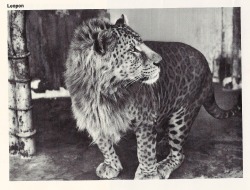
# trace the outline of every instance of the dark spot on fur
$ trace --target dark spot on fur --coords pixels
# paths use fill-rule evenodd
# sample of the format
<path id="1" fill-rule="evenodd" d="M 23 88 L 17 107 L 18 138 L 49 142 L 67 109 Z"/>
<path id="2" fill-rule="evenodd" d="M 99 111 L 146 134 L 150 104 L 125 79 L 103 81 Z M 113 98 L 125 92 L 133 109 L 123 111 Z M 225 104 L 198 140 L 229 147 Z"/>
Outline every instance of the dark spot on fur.
<path id="1" fill-rule="evenodd" d="M 113 76 L 110 81 L 110 83 L 113 83 L 116 78 L 117 77 Z"/>
<path id="2" fill-rule="evenodd" d="M 148 161 L 151 161 L 149 162 L 153 161 L 153 158 L 149 158 Z"/>
<path id="3" fill-rule="evenodd" d="M 174 128 L 175 126 L 176 125 L 170 124 L 169 123 L 169 128 Z"/>
<path id="4" fill-rule="evenodd" d="M 180 139 L 184 139 L 186 137 L 184 135 L 180 135 L 179 137 Z"/>
<path id="5" fill-rule="evenodd" d="M 175 139 L 172 141 L 176 144 L 180 144 L 180 141 L 176 139 Z"/>
<path id="6" fill-rule="evenodd" d="M 184 131 L 186 128 L 186 126 L 184 126 L 180 128 L 180 131 Z"/>
<path id="7" fill-rule="evenodd" d="M 134 119 L 130 121 L 132 122 L 130 123 L 135 124 L 136 123 L 136 119 Z"/>
<path id="8" fill-rule="evenodd" d="M 173 130 L 174 131 L 170 131 L 170 134 L 176 135 L 177 133 L 177 132 Z"/>
<path id="9" fill-rule="evenodd" d="M 182 120 L 178 120 L 176 123 L 176 124 L 181 125 L 182 124 Z"/>
<path id="10" fill-rule="evenodd" d="M 148 140 L 149 142 L 153 140 L 153 137 L 151 135 Z"/>
<path id="11" fill-rule="evenodd" d="M 178 149 L 174 147 L 172 147 L 170 148 L 174 151 L 178 151 Z"/>
<path id="12" fill-rule="evenodd" d="M 155 144 L 156 140 L 155 137 L 152 141 L 152 144 Z"/>

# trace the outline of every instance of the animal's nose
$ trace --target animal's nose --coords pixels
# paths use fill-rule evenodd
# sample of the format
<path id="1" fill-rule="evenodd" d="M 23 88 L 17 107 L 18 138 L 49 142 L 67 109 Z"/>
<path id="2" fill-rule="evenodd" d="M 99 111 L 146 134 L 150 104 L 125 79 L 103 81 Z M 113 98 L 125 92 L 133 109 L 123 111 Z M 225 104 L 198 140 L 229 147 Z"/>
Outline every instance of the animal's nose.
<path id="1" fill-rule="evenodd" d="M 156 54 L 155 58 L 155 62 L 158 63 L 162 60 L 162 57 L 158 54 Z"/>
<path id="2" fill-rule="evenodd" d="M 151 59 L 155 62 L 153 63 L 154 65 L 159 67 L 160 66 L 160 62 L 162 59 L 162 57 L 158 54 L 154 54 L 153 59 Z"/>

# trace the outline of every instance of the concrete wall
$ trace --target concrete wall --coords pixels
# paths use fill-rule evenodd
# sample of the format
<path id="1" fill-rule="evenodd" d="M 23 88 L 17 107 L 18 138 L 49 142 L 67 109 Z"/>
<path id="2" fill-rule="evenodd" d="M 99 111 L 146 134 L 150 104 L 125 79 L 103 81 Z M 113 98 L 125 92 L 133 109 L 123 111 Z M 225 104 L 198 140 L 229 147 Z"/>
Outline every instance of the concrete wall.
<path id="1" fill-rule="evenodd" d="M 186 43 L 200 50 L 206 57 L 212 70 L 213 61 L 221 55 L 222 51 L 222 43 L 225 54 L 231 55 L 232 37 L 232 16 L 233 8 L 182 8 L 174 9 L 170 9 L 111 9 L 107 11 L 110 13 L 111 22 L 115 22 L 117 18 L 119 18 L 121 14 L 125 14 L 128 18 L 130 26 L 141 35 L 144 40 L 165 41 L 177 41 Z M 224 39 L 222 39 L 222 34 L 224 34 Z"/>

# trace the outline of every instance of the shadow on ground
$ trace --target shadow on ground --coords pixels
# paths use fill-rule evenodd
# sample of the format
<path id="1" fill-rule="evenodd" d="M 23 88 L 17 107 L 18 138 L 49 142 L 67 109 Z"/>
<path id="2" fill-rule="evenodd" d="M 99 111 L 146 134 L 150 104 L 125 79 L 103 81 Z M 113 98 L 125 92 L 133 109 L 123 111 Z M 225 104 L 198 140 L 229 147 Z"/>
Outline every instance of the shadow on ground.
<path id="1" fill-rule="evenodd" d="M 42 99 L 33 101 L 33 111 L 34 125 L 37 130 L 36 138 L 37 152 L 36 156 L 29 160 L 20 159 L 18 156 L 10 157 L 10 180 L 14 181 L 25 180 L 29 181 L 46 180 L 96 180 L 100 179 L 95 175 L 95 169 L 103 159 L 101 154 L 95 145 L 91 145 L 91 141 L 87 134 L 82 132 L 77 132 L 71 110 L 70 111 L 71 102 L 69 98 L 64 98 L 60 99 Z M 202 108 L 193 126 L 187 142 L 184 147 L 186 158 L 181 167 L 172 174 L 169 178 L 176 179 L 205 178 L 239 178 L 243 177 L 242 154 L 242 122 L 241 118 L 233 118 L 225 120 L 218 120 L 213 118 Z M 136 152 L 136 142 L 135 137 L 132 133 L 128 133 L 117 146 L 116 149 L 124 168 L 118 179 L 133 179 L 138 163 Z M 223 92 L 218 85 L 215 86 L 217 103 L 226 110 L 236 103 L 239 92 Z"/>

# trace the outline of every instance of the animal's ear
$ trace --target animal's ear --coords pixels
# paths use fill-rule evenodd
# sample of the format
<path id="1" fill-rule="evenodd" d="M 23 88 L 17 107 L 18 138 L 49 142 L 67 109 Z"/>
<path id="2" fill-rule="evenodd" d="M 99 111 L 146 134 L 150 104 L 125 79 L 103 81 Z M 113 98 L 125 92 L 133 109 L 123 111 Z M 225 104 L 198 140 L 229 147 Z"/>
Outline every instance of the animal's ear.
<path id="1" fill-rule="evenodd" d="M 128 25 L 128 20 L 126 16 L 127 15 L 122 14 L 121 17 L 122 18 L 120 18 L 116 21 L 115 25 L 121 25 L 125 24 Z"/>
<path id="2" fill-rule="evenodd" d="M 99 32 L 97 38 L 95 42 L 95 50 L 98 54 L 103 55 L 107 54 L 106 53 L 106 52 L 110 52 L 113 51 L 114 48 L 117 42 L 117 40 L 110 30 L 104 30 Z"/>

